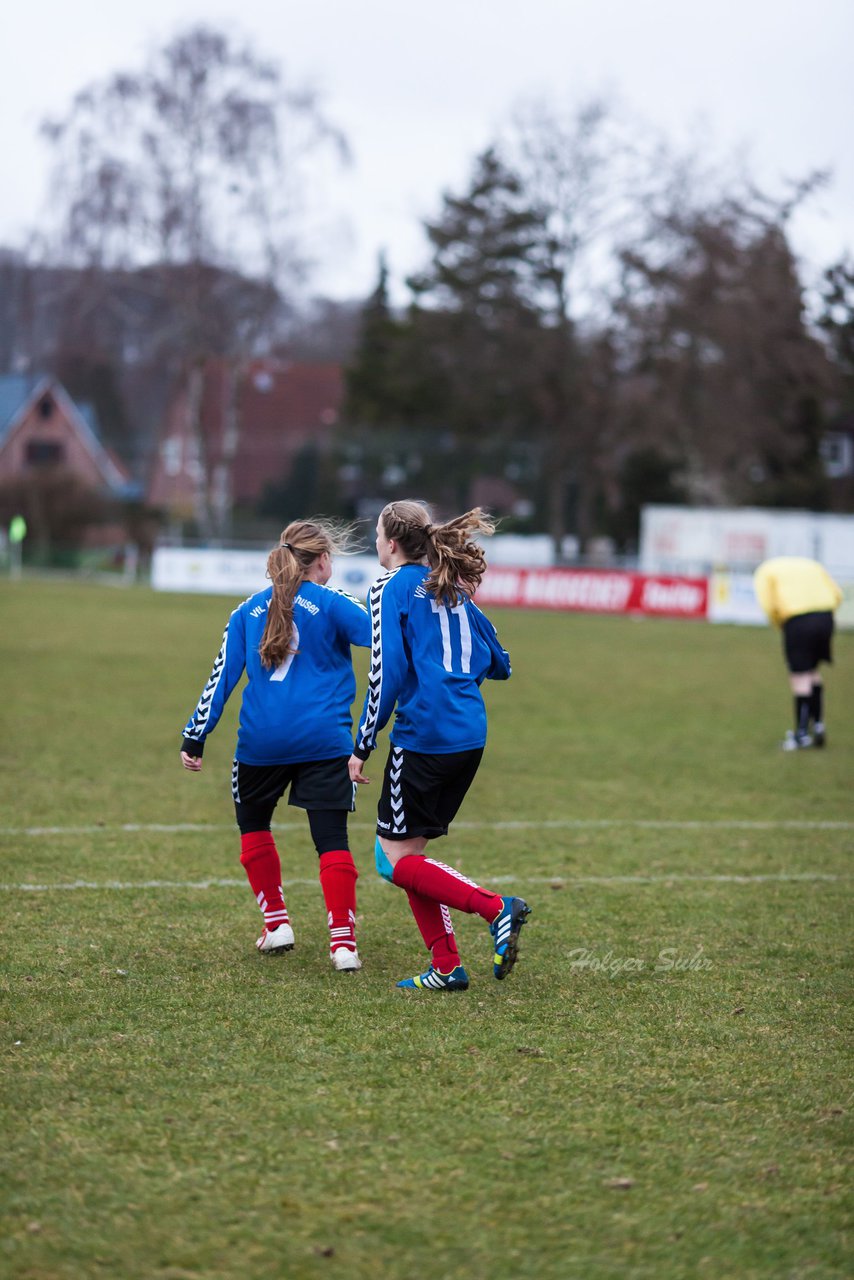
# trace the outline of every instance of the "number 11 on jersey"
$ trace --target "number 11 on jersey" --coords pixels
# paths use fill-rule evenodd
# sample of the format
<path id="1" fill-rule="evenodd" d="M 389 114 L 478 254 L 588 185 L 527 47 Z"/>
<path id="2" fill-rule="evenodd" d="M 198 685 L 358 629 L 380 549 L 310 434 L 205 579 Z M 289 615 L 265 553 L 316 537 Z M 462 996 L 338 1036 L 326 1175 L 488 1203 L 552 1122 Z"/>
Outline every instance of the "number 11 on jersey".
<path id="1" fill-rule="evenodd" d="M 464 602 L 450 607 L 431 598 L 432 611 L 438 616 L 441 630 L 443 649 L 443 668 L 450 672 L 454 670 L 452 655 L 451 626 L 451 615 L 455 616 L 458 620 L 460 656 L 460 670 L 466 674 L 470 673 L 472 642 L 470 625 Z"/>

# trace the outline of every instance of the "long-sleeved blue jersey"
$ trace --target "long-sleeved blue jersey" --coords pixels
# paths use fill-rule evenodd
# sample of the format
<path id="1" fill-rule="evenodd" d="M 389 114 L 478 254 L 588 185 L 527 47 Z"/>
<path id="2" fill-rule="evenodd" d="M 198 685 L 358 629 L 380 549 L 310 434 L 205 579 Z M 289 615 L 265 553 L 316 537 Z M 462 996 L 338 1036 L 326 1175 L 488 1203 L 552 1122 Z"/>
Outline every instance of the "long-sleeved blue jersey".
<path id="1" fill-rule="evenodd" d="M 357 690 L 349 646 L 369 646 L 372 633 L 367 609 L 352 596 L 306 580 L 295 595 L 293 614 L 292 652 L 277 669 L 263 667 L 259 653 L 273 587 L 249 597 L 231 614 L 210 677 L 184 730 L 185 749 L 200 755 L 205 739 L 218 723 L 226 702 L 245 670 L 248 678 L 242 697 L 236 753 L 237 761 L 252 765 L 285 764 L 350 755 L 352 743 L 351 706 Z"/>
<path id="2" fill-rule="evenodd" d="M 355 743 L 355 754 L 365 759 L 375 747 L 377 733 L 385 726 L 396 703 L 397 710 L 390 738 L 394 745 L 427 754 L 446 754 L 482 747 L 486 742 L 487 725 L 485 705 L 479 687 L 484 679 L 508 679 L 511 673 L 510 658 L 499 642 L 494 626 L 467 597 L 454 606 L 440 603 L 423 587 L 430 570 L 421 565 L 405 564 L 382 575 L 372 586 L 368 595 L 372 632 L 369 685 Z"/>

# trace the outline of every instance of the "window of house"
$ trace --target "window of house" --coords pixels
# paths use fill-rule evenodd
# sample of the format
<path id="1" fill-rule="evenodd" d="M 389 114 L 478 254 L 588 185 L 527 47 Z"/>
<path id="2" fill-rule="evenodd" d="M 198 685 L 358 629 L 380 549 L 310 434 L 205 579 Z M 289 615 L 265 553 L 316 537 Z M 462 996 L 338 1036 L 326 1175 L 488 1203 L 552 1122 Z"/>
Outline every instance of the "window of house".
<path id="1" fill-rule="evenodd" d="M 53 414 L 55 406 L 52 398 L 46 395 L 41 400 L 39 404 L 39 414 L 45 420 L 50 418 Z"/>
<path id="2" fill-rule="evenodd" d="M 40 466 L 55 465 L 63 462 L 65 457 L 64 445 L 60 442 L 47 440 L 32 439 L 26 443 L 25 460 L 28 466 Z"/>
<path id="3" fill-rule="evenodd" d="M 819 450 L 822 460 L 825 474 L 832 479 L 848 476 L 854 473 L 854 441 L 850 435 L 839 432 L 829 432 L 824 435 L 820 443 Z"/>

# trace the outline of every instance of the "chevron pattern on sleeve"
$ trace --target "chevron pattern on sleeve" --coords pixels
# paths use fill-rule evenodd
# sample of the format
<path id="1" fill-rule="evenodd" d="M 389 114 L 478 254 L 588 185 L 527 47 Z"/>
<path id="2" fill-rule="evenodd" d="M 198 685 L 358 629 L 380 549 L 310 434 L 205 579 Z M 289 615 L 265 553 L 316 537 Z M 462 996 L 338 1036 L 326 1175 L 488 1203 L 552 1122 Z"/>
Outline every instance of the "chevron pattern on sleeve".
<path id="1" fill-rule="evenodd" d="M 359 607 L 363 612 L 367 612 L 366 606 L 364 601 L 353 595 L 345 590 L 338 588 L 331 588 L 327 586 L 324 588 L 336 595 L 343 597 Z"/>
<path id="2" fill-rule="evenodd" d="M 363 717 L 358 733 L 357 745 L 362 749 L 374 749 L 382 688 L 382 652 L 381 611 L 382 595 L 388 583 L 399 570 L 395 568 L 382 575 L 371 587 L 368 594 L 368 607 L 371 617 L 372 638 L 368 688 Z"/>
<path id="3" fill-rule="evenodd" d="M 198 703 L 184 731 L 184 736 L 193 739 L 201 739 L 205 736 L 213 699 L 224 670 L 227 649 L 228 631 L 228 624 L 224 631 L 220 650 L 214 662 L 212 670 Z"/>

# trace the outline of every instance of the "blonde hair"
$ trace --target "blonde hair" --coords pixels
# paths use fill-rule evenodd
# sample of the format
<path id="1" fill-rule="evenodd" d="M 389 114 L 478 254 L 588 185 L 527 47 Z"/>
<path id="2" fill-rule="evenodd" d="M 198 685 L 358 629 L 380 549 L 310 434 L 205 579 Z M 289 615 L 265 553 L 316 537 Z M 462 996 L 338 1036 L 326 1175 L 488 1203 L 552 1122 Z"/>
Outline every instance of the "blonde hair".
<path id="1" fill-rule="evenodd" d="M 342 525 L 321 518 L 292 521 L 282 532 L 279 543 L 269 554 L 267 562 L 267 574 L 272 584 L 272 593 L 265 628 L 259 649 L 262 664 L 265 668 L 278 667 L 292 651 L 294 599 L 312 564 L 324 553 L 331 555 L 345 553 L 351 549 L 354 534 L 352 526 Z"/>
<path id="2" fill-rule="evenodd" d="M 463 596 L 472 596 L 477 591 L 487 567 L 483 549 L 471 539 L 475 533 L 491 537 L 497 526 L 490 516 L 477 507 L 445 523 L 432 524 L 430 510 L 421 502 L 404 500 L 388 503 L 381 513 L 380 519 L 385 536 L 396 541 L 408 559 L 417 562 L 426 561 L 431 570 L 424 584 L 428 592 L 440 601 L 456 605 Z"/>

